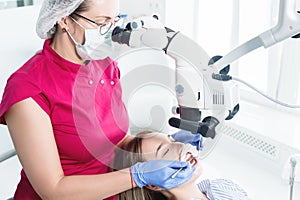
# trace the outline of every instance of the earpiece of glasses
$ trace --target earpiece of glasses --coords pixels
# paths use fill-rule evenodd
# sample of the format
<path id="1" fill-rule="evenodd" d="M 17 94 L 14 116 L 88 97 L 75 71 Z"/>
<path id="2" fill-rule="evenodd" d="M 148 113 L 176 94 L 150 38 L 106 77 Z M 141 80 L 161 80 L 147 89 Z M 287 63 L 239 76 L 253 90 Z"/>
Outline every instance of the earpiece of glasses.
<path id="1" fill-rule="evenodd" d="M 122 19 L 121 15 L 119 15 L 116 17 L 115 17 L 113 21 L 109 21 L 102 23 L 98 23 L 88 18 L 76 13 L 73 14 L 88 21 L 89 22 L 94 24 L 98 26 L 99 32 L 101 35 L 105 35 L 112 27 L 114 25 Z"/>

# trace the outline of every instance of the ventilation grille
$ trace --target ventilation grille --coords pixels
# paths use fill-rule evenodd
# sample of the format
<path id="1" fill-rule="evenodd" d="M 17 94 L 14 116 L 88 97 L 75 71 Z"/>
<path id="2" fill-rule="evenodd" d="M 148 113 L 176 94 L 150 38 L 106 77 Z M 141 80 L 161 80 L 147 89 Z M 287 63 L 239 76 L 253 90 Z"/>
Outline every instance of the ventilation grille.
<path id="1" fill-rule="evenodd" d="M 216 105 L 224 105 L 224 94 L 218 91 L 214 91 L 213 94 L 213 104 Z"/>
<path id="2" fill-rule="evenodd" d="M 229 126 L 225 125 L 222 130 L 223 133 L 236 141 L 245 145 L 249 148 L 249 147 L 253 150 L 262 154 L 272 159 L 276 159 L 278 156 L 278 150 L 277 146 L 264 139 L 257 137 L 255 133 L 251 133 L 250 129 L 249 131 L 245 131 L 241 128 L 236 128 Z"/>

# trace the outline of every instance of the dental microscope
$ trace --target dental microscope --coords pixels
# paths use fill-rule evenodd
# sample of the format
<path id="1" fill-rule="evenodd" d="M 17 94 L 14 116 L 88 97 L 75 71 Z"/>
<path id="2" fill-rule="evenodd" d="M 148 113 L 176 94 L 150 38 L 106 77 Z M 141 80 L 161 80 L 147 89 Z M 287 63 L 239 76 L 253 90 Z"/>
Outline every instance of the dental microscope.
<path id="1" fill-rule="evenodd" d="M 174 117 L 169 120 L 169 124 L 174 127 L 190 131 L 194 133 L 199 133 L 205 137 L 215 138 L 215 128 L 220 123 L 216 116 L 207 116 L 201 121 L 203 110 L 220 111 L 229 110 L 229 114 L 226 118 L 231 119 L 237 113 L 238 107 L 238 88 L 236 83 L 232 82 L 222 82 L 212 78 L 212 74 L 220 73 L 208 64 L 213 62 L 202 48 L 196 42 L 182 34 L 165 27 L 154 17 L 142 17 L 127 24 L 125 28 L 116 27 L 112 34 L 112 41 L 122 44 L 125 44 L 133 48 L 148 47 L 159 50 L 164 51 L 166 55 L 172 57 L 176 62 L 176 87 L 174 88 L 176 92 L 176 97 L 179 104 L 175 110 L 176 114 L 180 114 L 180 119 Z"/>
<path id="2" fill-rule="evenodd" d="M 141 17 L 128 23 L 125 28 L 117 27 L 113 30 L 112 36 L 112 40 L 120 44 L 125 44 L 133 48 L 149 47 L 155 49 L 163 51 L 176 61 L 176 96 L 179 105 L 175 110 L 177 114 L 180 114 L 180 119 L 173 117 L 169 119 L 169 124 L 174 127 L 200 134 L 205 137 L 214 139 L 216 135 L 216 128 L 224 119 L 229 120 L 233 118 L 239 110 L 239 92 L 238 85 L 233 81 L 231 81 L 232 77 L 228 74 L 230 70 L 230 63 L 238 59 L 244 55 L 262 46 L 267 48 L 288 38 L 293 37 L 295 38 L 300 37 L 300 15 L 296 9 L 296 0 L 280 0 L 280 8 L 277 25 L 236 48 L 223 57 L 217 56 L 210 58 L 202 48 L 195 42 L 181 33 L 166 27 L 158 21 L 157 16 L 146 17 Z M 212 114 L 207 116 L 201 121 L 203 111 L 208 111 Z"/>

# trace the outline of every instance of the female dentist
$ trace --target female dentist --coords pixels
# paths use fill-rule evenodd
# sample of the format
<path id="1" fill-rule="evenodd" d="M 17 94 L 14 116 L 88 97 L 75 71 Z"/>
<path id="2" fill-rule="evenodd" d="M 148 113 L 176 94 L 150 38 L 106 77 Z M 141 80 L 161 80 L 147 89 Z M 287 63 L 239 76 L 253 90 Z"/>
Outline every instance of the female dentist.
<path id="1" fill-rule="evenodd" d="M 118 0 L 44 0 L 37 23 L 37 32 L 40 38 L 45 39 L 43 50 L 32 57 L 8 79 L 0 107 L 0 122 L 7 125 L 20 161 L 22 165 L 21 178 L 14 196 L 14 200 L 55 199 L 102 199 L 107 198 L 114 199 L 113 195 L 135 187 L 137 182 L 139 186 L 152 185 L 168 189 L 182 184 L 190 179 L 195 169 L 186 162 L 172 161 L 148 161 L 134 167 L 134 175 L 129 168 L 115 172 L 111 172 L 110 168 L 114 155 L 114 148 L 123 146 L 131 140 L 131 136 L 126 135 L 128 127 L 128 116 L 121 98 L 121 88 L 119 84 L 120 73 L 116 63 L 109 58 L 101 59 L 101 51 L 96 54 L 93 48 L 96 40 L 98 45 L 104 43 L 114 24 L 118 19 L 119 10 Z M 182 133 L 180 139 L 196 142 L 200 139 L 192 137 L 187 133 Z M 184 168 L 174 179 L 170 178 L 179 168 Z"/>

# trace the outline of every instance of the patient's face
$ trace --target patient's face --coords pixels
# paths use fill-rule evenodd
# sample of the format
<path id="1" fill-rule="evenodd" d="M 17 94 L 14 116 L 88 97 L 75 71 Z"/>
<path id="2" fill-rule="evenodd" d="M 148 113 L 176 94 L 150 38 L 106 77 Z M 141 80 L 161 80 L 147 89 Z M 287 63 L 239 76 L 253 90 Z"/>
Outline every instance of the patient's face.
<path id="1" fill-rule="evenodd" d="M 164 134 L 158 133 L 152 133 L 150 137 L 144 138 L 142 141 L 142 147 L 143 159 L 147 161 L 150 160 L 175 160 L 191 162 L 189 163 L 193 166 L 197 166 L 198 160 L 194 157 L 193 157 L 191 152 L 187 152 L 187 154 L 183 157 L 185 158 L 180 158 L 180 155 L 183 149 L 184 145 L 183 143 L 177 142 L 176 142 L 171 138 Z"/>

